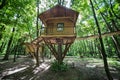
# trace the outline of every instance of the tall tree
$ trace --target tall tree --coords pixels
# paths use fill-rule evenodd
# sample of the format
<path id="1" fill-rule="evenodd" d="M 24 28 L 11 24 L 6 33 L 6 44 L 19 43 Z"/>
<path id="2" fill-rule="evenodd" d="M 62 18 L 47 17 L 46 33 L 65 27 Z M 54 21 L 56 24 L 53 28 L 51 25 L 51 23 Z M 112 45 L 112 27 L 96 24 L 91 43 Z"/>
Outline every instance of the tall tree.
<path id="1" fill-rule="evenodd" d="M 39 9 L 39 0 L 37 0 L 36 4 L 37 6 L 36 5 L 37 9 L 37 10 L 36 23 L 36 36 L 38 37 L 39 36 L 39 32 L 38 21 Z"/>
<path id="2" fill-rule="evenodd" d="M 104 67 L 108 78 L 109 80 L 113 80 L 112 76 L 111 75 L 109 70 L 107 61 L 107 57 L 104 46 L 103 41 L 101 36 L 101 32 L 98 20 L 97 19 L 96 15 L 92 1 L 93 0 L 90 0 L 90 3 L 92 8 L 93 14 L 97 28 L 98 28 L 99 39 L 101 46 L 101 50 L 104 63 Z"/>
<path id="3" fill-rule="evenodd" d="M 34 33 L 36 33 L 34 21 L 35 21 L 35 16 L 36 18 L 35 13 L 36 15 L 35 11 L 36 7 L 35 4 L 35 0 L 24 0 L 20 1 L 22 0 L 15 2 L 17 1 L 11 0 L 1 0 L 3 1 L 7 1 L 7 5 L 6 5 L 1 9 L 0 10 L 0 27 L 1 29 L 1 25 L 4 25 L 5 29 L 6 30 L 2 30 L 2 33 L 0 29 L 0 36 L 1 34 L 2 36 L 0 38 L 1 38 L 0 43 L 1 44 L 6 44 L 4 45 L 0 45 L 0 47 L 5 47 L 1 49 L 4 49 L 0 51 L 2 51 L 1 54 L 6 54 L 4 53 L 6 49 L 7 51 L 9 47 L 10 48 L 11 48 L 11 45 L 10 47 L 9 46 L 8 48 L 6 43 L 8 43 L 12 45 L 14 45 L 16 40 L 17 42 L 19 38 L 20 39 L 22 37 L 26 37 L 26 41 L 30 41 L 29 37 L 30 35 L 33 39 L 34 38 L 36 34 Z M 12 37 L 14 38 L 11 37 L 10 32 L 14 26 L 15 29 L 14 34 L 16 35 L 14 36 Z M 12 43 L 11 41 L 10 39 L 12 39 Z M 31 33 L 31 35 L 28 34 Z M 17 24 L 16 22 L 17 19 Z"/>
<path id="4" fill-rule="evenodd" d="M 6 53 L 3 59 L 4 60 L 8 60 L 9 59 L 10 49 L 12 43 L 15 30 L 15 28 L 13 28 L 12 31 L 12 33 L 8 42 Z"/>
<path id="5" fill-rule="evenodd" d="M 107 12 L 109 12 L 111 19 L 110 18 L 112 25 L 106 20 L 106 14 L 105 16 L 106 13 L 101 12 L 103 11 L 99 11 L 99 12 L 102 17 L 104 21 L 107 26 L 108 31 L 112 32 L 117 31 L 119 30 L 116 25 L 115 20 L 114 22 L 113 16 L 110 10 Z M 111 37 L 117 51 L 117 54 L 120 59 L 120 46 L 119 42 L 117 38 L 118 37 L 113 35 L 112 37 Z M 97 5 L 97 9 L 95 10 L 99 10 L 100 9 Z M 94 0 L 95 4 L 99 4 L 98 3 Z M 108 6 L 106 2 L 105 2 L 107 6 Z M 106 10 L 107 10 L 107 9 L 106 8 Z M 108 18 L 108 17 L 107 16 L 107 18 Z"/>

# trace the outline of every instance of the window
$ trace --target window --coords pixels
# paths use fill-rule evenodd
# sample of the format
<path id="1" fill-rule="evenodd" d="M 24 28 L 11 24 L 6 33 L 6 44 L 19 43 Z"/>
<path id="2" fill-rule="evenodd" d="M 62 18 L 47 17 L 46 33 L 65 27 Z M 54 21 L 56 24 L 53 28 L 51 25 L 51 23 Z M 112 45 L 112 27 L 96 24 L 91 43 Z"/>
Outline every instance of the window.
<path id="1" fill-rule="evenodd" d="M 57 31 L 63 31 L 64 23 L 58 23 L 57 26 Z"/>

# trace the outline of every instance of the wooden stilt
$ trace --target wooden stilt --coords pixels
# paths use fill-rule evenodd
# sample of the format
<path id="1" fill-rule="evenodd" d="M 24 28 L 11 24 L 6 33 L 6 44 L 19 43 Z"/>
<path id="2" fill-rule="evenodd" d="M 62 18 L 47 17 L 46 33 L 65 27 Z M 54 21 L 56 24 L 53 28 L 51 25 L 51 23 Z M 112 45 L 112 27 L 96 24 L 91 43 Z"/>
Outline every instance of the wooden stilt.
<path id="1" fill-rule="evenodd" d="M 75 38 L 76 37 L 70 38 L 66 37 L 68 38 L 55 38 L 49 37 L 51 38 L 46 37 L 42 39 L 44 40 L 44 41 L 47 46 L 55 57 L 59 64 L 61 64 L 62 63 L 64 58 L 67 53 L 67 52 L 69 49 L 72 43 L 74 42 Z M 65 45 L 65 47 L 63 50 L 63 46 Z M 57 46 L 54 46 L 55 45 Z M 57 48 L 57 49 L 56 50 L 56 48 Z"/>
<path id="2" fill-rule="evenodd" d="M 36 57 L 36 66 L 39 66 L 39 46 L 37 46 L 35 55 Z"/>
<path id="3" fill-rule="evenodd" d="M 63 62 L 62 57 L 62 44 L 60 43 L 58 43 L 58 63 L 61 64 L 62 64 L 62 60 Z"/>
<path id="4" fill-rule="evenodd" d="M 72 44 L 66 44 L 65 47 L 65 49 L 62 56 L 63 60 L 64 58 L 67 53 L 67 52 L 69 49 L 71 45 Z"/>
<path id="5" fill-rule="evenodd" d="M 53 46 L 53 45 L 48 43 L 51 41 L 48 41 L 44 39 L 43 39 L 45 43 L 52 53 L 55 57 L 57 60 L 57 52 Z"/>

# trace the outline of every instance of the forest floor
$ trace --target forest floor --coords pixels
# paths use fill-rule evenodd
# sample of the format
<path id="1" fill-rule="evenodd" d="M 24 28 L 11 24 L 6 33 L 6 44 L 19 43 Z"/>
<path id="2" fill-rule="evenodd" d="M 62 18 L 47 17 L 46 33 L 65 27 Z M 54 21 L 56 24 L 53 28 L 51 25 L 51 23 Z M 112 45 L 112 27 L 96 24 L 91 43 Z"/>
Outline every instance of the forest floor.
<path id="1" fill-rule="evenodd" d="M 35 67 L 33 62 L 31 58 L 21 57 L 23 58 L 17 58 L 17 61 L 15 62 L 12 61 L 14 60 L 4 61 L 0 61 L 0 80 L 107 80 L 107 78 L 104 70 L 103 61 L 101 59 L 91 58 L 84 58 L 72 57 L 68 57 L 64 59 L 64 62 L 68 64 L 70 68 L 67 71 L 63 72 L 54 72 L 50 70 L 51 61 L 53 61 L 53 59 L 45 59 L 45 62 L 41 63 L 39 67 Z M 115 80 L 120 80 L 120 61 L 110 60 L 108 61 L 110 66 L 109 67 L 111 74 L 114 79 Z"/>

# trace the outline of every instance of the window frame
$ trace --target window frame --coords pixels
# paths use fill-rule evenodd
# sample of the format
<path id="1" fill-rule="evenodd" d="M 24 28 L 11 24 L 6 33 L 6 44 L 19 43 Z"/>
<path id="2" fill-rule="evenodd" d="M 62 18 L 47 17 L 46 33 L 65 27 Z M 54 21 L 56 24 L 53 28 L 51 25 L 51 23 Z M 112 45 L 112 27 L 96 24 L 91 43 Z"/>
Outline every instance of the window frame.
<path id="1" fill-rule="evenodd" d="M 58 32 L 62 32 L 64 29 L 64 23 L 57 23 L 57 30 Z"/>

